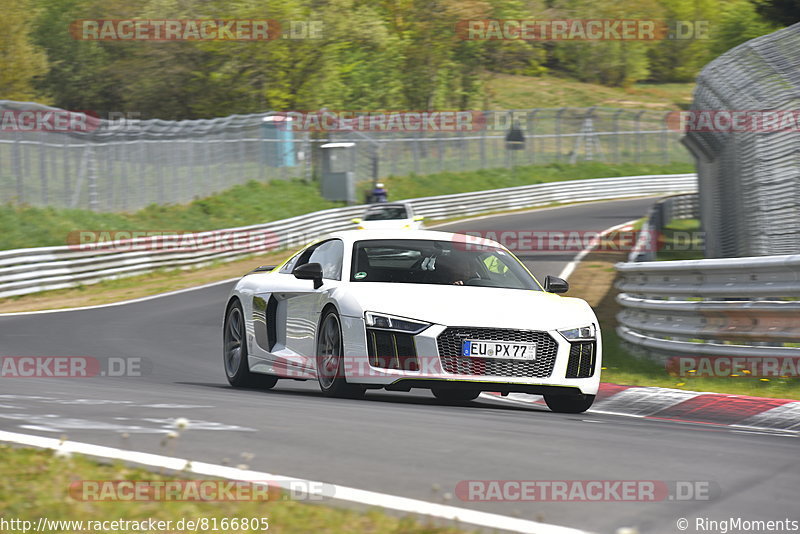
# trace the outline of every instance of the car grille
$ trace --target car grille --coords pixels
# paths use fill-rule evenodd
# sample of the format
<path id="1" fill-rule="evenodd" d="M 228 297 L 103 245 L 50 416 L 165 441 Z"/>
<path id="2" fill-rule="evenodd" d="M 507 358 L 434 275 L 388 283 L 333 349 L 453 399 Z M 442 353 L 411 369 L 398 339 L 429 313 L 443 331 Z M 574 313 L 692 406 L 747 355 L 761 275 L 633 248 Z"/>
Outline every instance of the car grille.
<path id="1" fill-rule="evenodd" d="M 552 373 L 555 363 L 558 346 L 556 342 L 547 332 L 522 330 L 482 328 L 461 328 L 449 327 L 437 337 L 437 342 L 440 360 L 444 371 L 452 374 L 542 378 L 549 377 Z M 536 359 L 532 361 L 521 361 L 495 358 L 465 357 L 461 355 L 462 344 L 465 339 L 486 340 L 513 342 L 537 343 Z"/>
<path id="2" fill-rule="evenodd" d="M 412 371 L 418 371 L 419 367 L 413 335 L 367 328 L 367 342 L 370 365 L 377 368 L 394 369 Z"/>
<path id="3" fill-rule="evenodd" d="M 596 342 L 575 342 L 571 344 L 567 368 L 566 378 L 588 378 L 594 375 L 595 363 Z"/>

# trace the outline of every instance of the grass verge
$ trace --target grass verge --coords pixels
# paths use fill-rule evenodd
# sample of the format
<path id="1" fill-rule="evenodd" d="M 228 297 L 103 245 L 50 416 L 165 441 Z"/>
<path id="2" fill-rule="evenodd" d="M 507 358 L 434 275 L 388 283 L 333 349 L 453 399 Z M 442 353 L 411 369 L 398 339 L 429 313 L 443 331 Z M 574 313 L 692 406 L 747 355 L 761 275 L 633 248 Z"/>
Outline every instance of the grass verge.
<path id="1" fill-rule="evenodd" d="M 78 532 L 108 530 L 92 527 L 86 522 L 123 520 L 130 521 L 172 521 L 172 526 L 164 532 L 178 532 L 177 524 L 181 519 L 197 521 L 205 518 L 210 522 L 216 520 L 219 526 L 224 518 L 266 518 L 269 532 L 294 533 L 316 532 L 334 534 L 358 532 L 453 534 L 465 531 L 452 527 L 440 527 L 407 518 L 394 517 L 377 510 L 362 512 L 291 500 L 285 494 L 270 491 L 268 501 L 225 501 L 219 502 L 177 501 L 112 501 L 94 502 L 74 499 L 69 490 L 71 484 L 82 481 L 168 481 L 185 478 L 179 473 L 173 476 L 153 473 L 144 469 L 130 467 L 120 462 L 100 463 L 78 455 L 60 456 L 49 450 L 17 448 L 0 444 L 0 454 L 4 460 L 0 465 L 0 510 L 5 520 L 16 519 L 31 521 L 35 527 L 40 517 L 53 521 L 83 521 L 85 525 L 44 528 L 43 532 Z M 259 529 L 223 528 L 218 530 L 230 533 L 259 532 L 265 530 L 258 520 Z M 113 532 L 142 532 L 150 529 L 120 528 Z"/>
<path id="2" fill-rule="evenodd" d="M 290 255 L 292 251 L 281 251 L 273 253 L 249 257 L 244 259 L 228 262 L 217 262 L 207 266 L 190 269 L 158 270 L 147 274 L 102 281 L 96 284 L 42 292 L 0 299 L 0 313 L 7 313 L 57 309 L 98 305 L 124 301 L 176 290 L 194 287 L 238 277 L 261 265 L 277 265 Z"/>
<path id="3" fill-rule="evenodd" d="M 800 379 L 790 378 L 760 379 L 746 376 L 716 377 L 678 377 L 670 375 L 664 365 L 632 355 L 624 349 L 616 333 L 617 321 L 616 316 L 621 308 L 615 299 L 617 292 L 613 286 L 616 276 L 615 263 L 626 260 L 627 252 L 599 251 L 588 254 L 570 277 L 570 291 L 568 295 L 583 298 L 593 307 L 598 317 L 603 335 L 603 368 L 601 378 L 603 382 L 641 386 L 652 386 L 697 391 L 701 391 L 775 398 L 800 399 Z"/>
<path id="4" fill-rule="evenodd" d="M 489 109 L 516 109 L 600 106 L 598 107 L 664 110 L 687 109 L 691 103 L 694 83 L 675 83 L 665 84 L 639 83 L 626 87 L 611 87 L 548 75 L 534 77 L 521 75 L 495 74 L 489 83 L 488 91 L 490 100 Z"/>
<path id="5" fill-rule="evenodd" d="M 672 221 L 663 228 L 659 240 L 659 249 L 656 255 L 657 261 L 704 259 L 703 241 L 701 230 L 701 224 L 699 219 L 677 219 Z"/>
<path id="6" fill-rule="evenodd" d="M 642 164 L 614 164 L 598 162 L 584 162 L 576 164 L 554 163 L 546 165 L 519 166 L 514 169 L 498 168 L 466 172 L 447 172 L 425 175 L 412 175 L 405 177 L 391 177 L 384 180 L 390 195 L 390 200 L 396 200 L 470 192 L 535 184 L 605 177 L 662 174 L 675 174 L 695 172 L 694 165 L 687 163 L 674 163 L 666 165 Z M 371 184 L 361 183 L 359 188 L 362 198 L 364 192 Z"/>
<path id="7" fill-rule="evenodd" d="M 317 185 L 298 181 L 273 181 L 268 183 L 251 182 L 185 205 L 150 206 L 134 213 L 100 213 L 92 211 L 0 205 L 0 250 L 19 248 L 66 245 L 70 231 L 198 231 L 252 225 L 286 218 L 342 205 L 322 199 Z M 572 165 L 562 164 L 491 169 L 467 172 L 398 177 L 386 179 L 391 200 L 395 200 L 567 180 L 632 175 L 694 172 L 693 166 L 685 163 L 666 165 L 634 164 L 609 164 L 591 162 Z"/>

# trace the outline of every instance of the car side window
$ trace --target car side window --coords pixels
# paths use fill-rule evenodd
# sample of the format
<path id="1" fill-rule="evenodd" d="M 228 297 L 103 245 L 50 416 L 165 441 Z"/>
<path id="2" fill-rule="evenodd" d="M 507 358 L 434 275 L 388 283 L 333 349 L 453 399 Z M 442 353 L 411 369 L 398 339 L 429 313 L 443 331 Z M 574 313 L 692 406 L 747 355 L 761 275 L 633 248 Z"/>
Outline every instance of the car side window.
<path id="1" fill-rule="evenodd" d="M 308 256 L 306 261 L 301 261 L 300 264 L 309 263 L 318 263 L 322 266 L 323 276 L 324 279 L 341 280 L 343 256 L 344 247 L 342 241 L 338 239 L 333 239 L 316 245 Z"/>
<path id="2" fill-rule="evenodd" d="M 303 252 L 298 252 L 281 268 L 279 272 L 288 274 L 292 273 L 292 272 L 298 261 Z"/>

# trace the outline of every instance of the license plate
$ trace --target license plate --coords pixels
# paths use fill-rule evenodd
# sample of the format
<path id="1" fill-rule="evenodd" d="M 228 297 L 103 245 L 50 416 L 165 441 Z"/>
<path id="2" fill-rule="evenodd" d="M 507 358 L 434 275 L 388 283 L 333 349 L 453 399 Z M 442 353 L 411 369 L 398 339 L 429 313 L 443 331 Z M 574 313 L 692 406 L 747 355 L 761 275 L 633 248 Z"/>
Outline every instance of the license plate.
<path id="1" fill-rule="evenodd" d="M 512 343 L 500 341 L 482 340 L 464 340 L 462 347 L 462 356 L 469 357 L 478 357 L 517 360 L 534 360 L 536 357 L 536 343 Z"/>

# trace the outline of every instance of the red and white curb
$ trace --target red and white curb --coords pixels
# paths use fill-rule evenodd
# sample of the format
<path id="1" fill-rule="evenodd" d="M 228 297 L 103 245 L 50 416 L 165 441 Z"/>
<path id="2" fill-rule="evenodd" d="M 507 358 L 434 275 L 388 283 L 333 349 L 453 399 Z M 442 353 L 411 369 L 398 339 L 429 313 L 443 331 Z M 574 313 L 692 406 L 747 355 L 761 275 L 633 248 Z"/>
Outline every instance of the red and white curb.
<path id="1" fill-rule="evenodd" d="M 593 406 L 588 412 L 637 417 L 649 419 L 708 424 L 748 430 L 772 430 L 800 434 L 800 401 L 682 390 L 654 387 L 632 386 L 602 383 Z M 546 406 L 541 396 L 513 392 L 504 398 L 496 393 L 489 393 L 488 398 L 521 404 Z"/>

